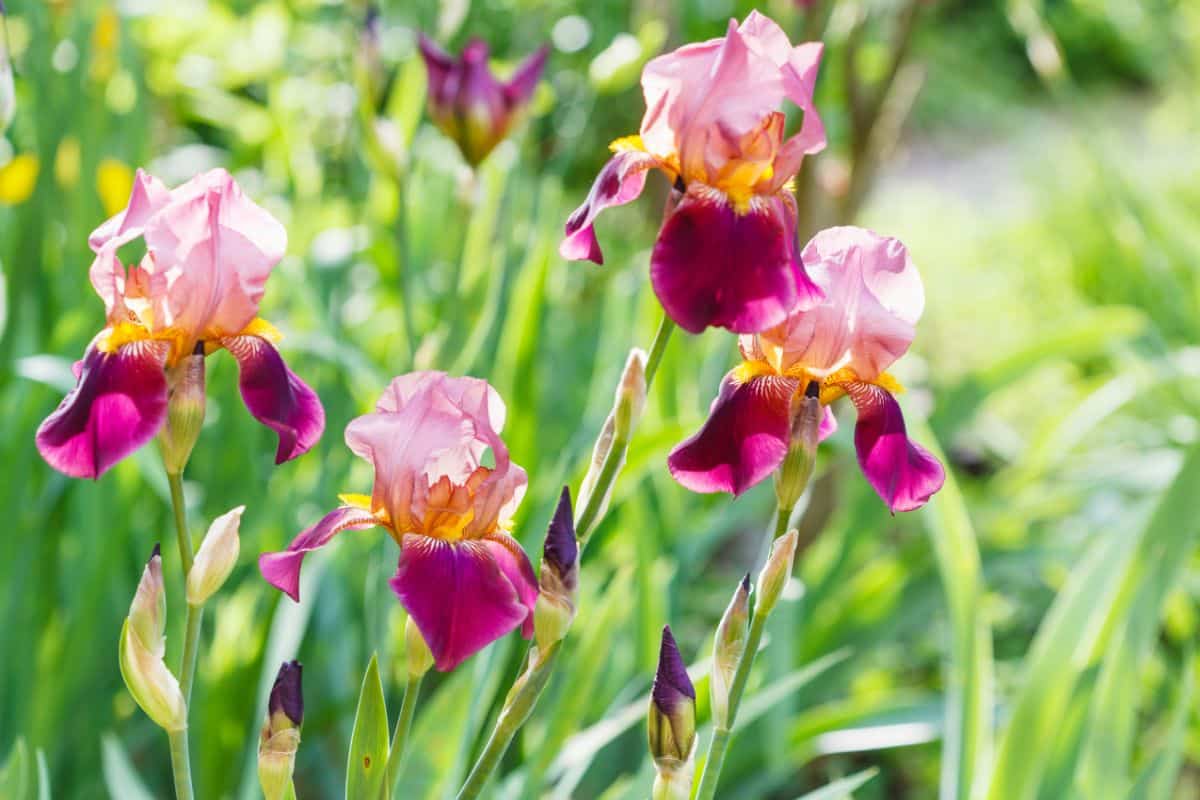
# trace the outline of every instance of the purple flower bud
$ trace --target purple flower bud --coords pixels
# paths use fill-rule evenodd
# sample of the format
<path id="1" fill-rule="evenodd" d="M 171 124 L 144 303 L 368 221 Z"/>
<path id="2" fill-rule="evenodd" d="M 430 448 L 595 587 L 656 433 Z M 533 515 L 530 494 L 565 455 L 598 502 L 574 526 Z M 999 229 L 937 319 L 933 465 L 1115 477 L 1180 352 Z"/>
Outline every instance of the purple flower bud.
<path id="1" fill-rule="evenodd" d="M 287 796 L 295 797 L 294 791 L 290 792 L 294 763 L 300 740 L 299 731 L 303 715 L 303 703 L 301 683 L 302 667 L 297 660 L 282 663 L 269 696 L 267 718 L 260 735 L 258 762 L 259 779 L 266 800 L 282 800 Z"/>
<path id="2" fill-rule="evenodd" d="M 564 487 L 546 535 L 539 581 L 539 595 L 534 614 L 534 629 L 538 646 L 544 650 L 564 637 L 575 616 L 578 581 L 578 544 L 576 538 L 570 492 L 568 487 Z"/>
<path id="3" fill-rule="evenodd" d="M 664 626 L 657 673 L 653 684 L 648 722 L 649 748 L 659 768 L 675 768 L 689 761 L 695 742 L 695 691 L 669 626 Z"/>
<path id="4" fill-rule="evenodd" d="M 303 717 L 302 666 L 297 660 L 282 663 L 270 693 L 267 712 L 272 716 L 281 711 L 294 727 L 300 727 Z"/>
<path id="5" fill-rule="evenodd" d="M 578 578 L 578 544 L 576 539 L 571 498 L 569 487 L 564 486 L 554 514 L 548 529 L 543 552 L 543 567 L 549 566 L 557 573 L 565 588 L 572 593 L 576 590 Z"/>
<path id="6" fill-rule="evenodd" d="M 431 117 L 440 129 L 457 143 L 466 161 L 476 167 L 509 132 L 532 98 L 543 71 L 549 50 L 543 46 L 520 65 L 507 82 L 501 82 L 490 71 L 488 63 L 489 46 L 483 39 L 471 39 L 458 58 L 454 58 L 422 34 L 419 40 L 419 47 L 426 64 L 428 79 L 428 105 Z"/>

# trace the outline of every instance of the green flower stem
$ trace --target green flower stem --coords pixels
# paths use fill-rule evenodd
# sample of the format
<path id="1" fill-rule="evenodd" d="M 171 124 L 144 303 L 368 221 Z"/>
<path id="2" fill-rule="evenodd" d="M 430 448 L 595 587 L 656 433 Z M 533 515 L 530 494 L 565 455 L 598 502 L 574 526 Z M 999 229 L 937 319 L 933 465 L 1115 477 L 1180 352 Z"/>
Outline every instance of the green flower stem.
<path id="1" fill-rule="evenodd" d="M 717 785 L 739 706 L 753 663 L 755 655 L 760 645 L 766 622 L 770 609 L 762 610 L 756 608 L 751 621 L 745 652 L 740 660 L 730 689 L 729 706 L 729 726 L 725 728 L 715 726 L 706 756 L 695 800 L 711 800 L 715 795 Z"/>
<path id="2" fill-rule="evenodd" d="M 536 645 L 531 645 L 528 659 L 530 666 L 513 686 L 488 741 L 458 795 L 456 800 L 469 800 L 480 795 L 516 733 L 529 717 L 557 662 L 561 647 L 560 641 L 539 654 Z M 581 554 L 590 534 L 599 523 L 603 499 L 609 492 L 619 473 L 629 440 L 625 437 L 614 441 L 602 467 L 600 476 L 585 506 L 577 516 L 576 531 Z M 645 383 L 648 391 L 658 370 L 675 324 L 664 314 L 653 340 L 645 368 Z"/>
<path id="3" fill-rule="evenodd" d="M 186 616 L 184 646 L 179 673 L 180 687 L 186 706 L 190 706 L 190 696 L 194 679 L 203 607 L 188 605 Z M 186 513 L 181 473 L 167 473 L 176 527 L 177 541 L 179 547 L 186 597 L 186 581 L 193 565 L 194 551 L 186 520 Z M 190 800 L 193 796 L 191 782 L 187 728 L 170 734 L 172 770 L 174 774 L 177 800 Z"/>
<path id="4" fill-rule="evenodd" d="M 602 466 L 598 479 L 584 506 L 577 515 L 576 534 L 582 550 L 599 521 L 604 503 L 624 463 L 626 451 L 629 444 L 629 436 L 615 438 Z M 661 363 L 667 344 L 676 325 L 665 313 L 656 332 L 645 366 L 645 383 L 648 390 Z"/>
<path id="5" fill-rule="evenodd" d="M 728 749 L 739 706 L 760 644 L 771 609 L 756 606 L 752 617 L 745 651 L 740 659 L 731 684 L 728 703 L 728 727 L 715 726 L 706 756 L 695 800 L 711 800 L 715 794 L 725 755 Z M 773 539 L 777 539 L 787 532 L 791 515 L 795 504 L 789 507 L 778 507 L 773 527 Z"/>
<path id="6" fill-rule="evenodd" d="M 410 674 L 407 683 L 398 718 L 394 729 L 388 757 L 384 786 L 390 797 L 395 795 L 395 786 L 408 737 L 414 717 L 419 691 L 423 676 Z"/>
<path id="7" fill-rule="evenodd" d="M 537 659 L 523 675 L 519 677 L 510 694 L 484 749 L 475 763 L 466 781 L 457 796 L 457 800 L 468 800 L 479 797 L 516 733 L 528 719 L 537 700 L 548 681 L 561 650 L 561 641 L 550 646 L 545 653 L 537 655 L 535 646 L 531 646 L 531 658 Z"/>

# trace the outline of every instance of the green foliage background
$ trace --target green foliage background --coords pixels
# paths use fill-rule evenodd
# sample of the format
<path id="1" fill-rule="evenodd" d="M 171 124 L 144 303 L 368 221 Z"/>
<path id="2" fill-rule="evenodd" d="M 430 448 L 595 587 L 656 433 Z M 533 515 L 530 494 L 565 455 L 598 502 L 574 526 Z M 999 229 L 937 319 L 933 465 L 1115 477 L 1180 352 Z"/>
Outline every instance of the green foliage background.
<path id="1" fill-rule="evenodd" d="M 170 785 L 165 737 L 132 704 L 117 674 L 116 635 L 152 543 L 172 538 L 165 480 L 152 447 L 90 484 L 52 472 L 33 449 L 33 432 L 72 382 L 70 366 L 104 319 L 87 281 L 87 235 L 105 216 L 95 177 L 104 158 L 146 167 L 173 183 L 220 164 L 288 225 L 290 252 L 271 280 L 262 314 L 285 331 L 284 355 L 323 397 L 328 433 L 310 455 L 276 469 L 271 436 L 242 410 L 230 358 L 210 358 L 209 420 L 186 475 L 194 529 L 243 502 L 242 562 L 207 612 L 191 726 L 197 797 L 257 797 L 254 754 L 268 686 L 281 659 L 304 662 L 306 717 L 295 782 L 300 798 L 340 795 L 358 685 L 375 651 L 393 715 L 403 687 L 403 612 L 386 586 L 397 552 L 385 536 L 348 535 L 306 567 L 305 603 L 295 606 L 260 580 L 252 556 L 279 547 L 336 502 L 336 493 L 369 491 L 370 472 L 341 443 L 343 424 L 369 408 L 389 377 L 419 367 L 487 377 L 509 404 L 505 438 L 532 480 L 514 532 L 535 555 L 560 486 L 578 486 L 628 348 L 648 345 L 660 314 L 645 276 L 664 186 L 600 222 L 607 265 L 565 264 L 555 252 L 564 217 L 583 197 L 613 138 L 635 131 L 642 109 L 636 81 L 641 62 L 663 48 L 714 35 L 753 4 L 731 0 L 424 0 L 383 5 L 380 72 L 394 87 L 380 115 L 407 171 L 399 183 L 363 132 L 375 117 L 358 62 L 365 5 L 308 0 L 144 2 L 9 0 L 9 32 L 19 80 L 10 154 L 34 154 L 42 167 L 30 198 L 0 209 L 0 498 L 9 523 L 0 541 L 0 753 L 11 752 L 0 795 L 17 797 L 48 780 L 53 797 L 166 796 Z M 848 423 L 826 447 L 803 518 L 799 581 L 776 613 L 722 781 L 722 798 L 791 798 L 871 766 L 879 773 L 854 791 L 857 798 L 1058 798 L 1193 797 L 1200 789 L 1200 729 L 1193 713 L 1200 520 L 1200 153 L 1198 149 L 1200 9 L 1185 0 L 957 0 L 927 8 L 912 49 L 924 82 L 899 147 L 884 166 L 859 221 L 906 241 L 923 273 L 928 301 L 913 352 L 899 365 L 907 415 L 954 469 L 947 487 L 924 512 L 890 517 L 857 472 Z M 757 564 L 774 497 L 766 484 L 735 501 L 690 495 L 666 475 L 665 452 L 698 424 L 735 351 L 729 334 L 715 331 L 672 341 L 608 515 L 584 564 L 580 615 L 558 675 L 503 765 L 494 797 L 644 798 L 651 778 L 641 722 L 661 624 L 666 622 L 702 673 L 714 625 L 740 575 Z M 454 48 L 481 34 L 505 66 L 552 38 L 556 46 L 531 119 L 473 175 L 423 115 L 424 78 L 412 37 L 420 27 Z M 448 675 L 426 681 L 405 771 L 404 798 L 452 795 L 479 747 L 524 651 L 511 636 Z M 805 163 L 822 187 L 836 186 L 848 146 L 840 51 L 853 9 L 872 14 L 858 66 L 869 76 L 883 71 L 895 3 L 838 3 L 817 99 L 830 131 L 830 150 Z M 167 657 L 175 664 L 183 623 L 178 558 L 164 545 L 171 623 Z M 760 5 L 798 37 L 801 13 L 779 0 Z M 1065 67 L 1053 75 L 1032 69 L 1048 41 Z"/>

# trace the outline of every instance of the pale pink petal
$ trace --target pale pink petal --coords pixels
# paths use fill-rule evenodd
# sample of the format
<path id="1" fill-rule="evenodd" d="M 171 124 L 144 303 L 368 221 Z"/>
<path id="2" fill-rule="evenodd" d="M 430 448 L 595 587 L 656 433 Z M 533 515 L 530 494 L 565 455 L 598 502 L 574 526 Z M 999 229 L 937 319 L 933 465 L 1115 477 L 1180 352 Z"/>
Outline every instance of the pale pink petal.
<path id="1" fill-rule="evenodd" d="M 791 316 L 786 323 L 762 336 L 783 348 L 783 367 L 801 363 L 818 376 L 848 366 L 863 380 L 873 380 L 909 348 L 924 304 L 922 282 L 903 244 L 859 227 L 839 227 L 822 231 L 803 249 L 802 258 L 807 273 L 826 295 L 816 307 Z"/>

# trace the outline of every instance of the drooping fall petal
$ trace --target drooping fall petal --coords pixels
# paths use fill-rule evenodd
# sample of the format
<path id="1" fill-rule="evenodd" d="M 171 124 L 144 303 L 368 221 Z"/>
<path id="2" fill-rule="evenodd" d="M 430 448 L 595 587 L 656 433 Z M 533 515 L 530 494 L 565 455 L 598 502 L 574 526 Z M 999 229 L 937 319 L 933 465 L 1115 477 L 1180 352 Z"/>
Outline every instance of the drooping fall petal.
<path id="1" fill-rule="evenodd" d="M 246 335 L 222 339 L 221 343 L 237 360 L 239 367 L 239 388 L 247 408 L 258 421 L 275 431 L 279 439 L 274 463 L 279 464 L 297 457 L 308 451 L 320 438 L 324 430 L 325 418 L 324 410 L 315 392 L 288 368 L 278 350 L 267 339 L 257 336 Z"/>
<path id="2" fill-rule="evenodd" d="M 681 484 L 692 491 L 708 493 L 721 491 L 739 494 L 770 475 L 783 460 L 788 450 L 790 398 L 798 386 L 794 379 L 767 376 L 740 382 L 731 372 L 722 382 L 719 394 L 710 407 L 708 419 L 697 433 L 677 446 L 669 455 L 668 465 L 672 475 Z"/>
<path id="3" fill-rule="evenodd" d="M 608 208 L 625 204 L 637 198 L 643 191 L 646 179 L 646 171 L 658 164 L 652 155 L 635 149 L 620 150 L 605 164 L 596 178 L 586 200 L 568 218 L 565 225 L 564 238 L 559 247 L 560 256 L 570 260 L 589 260 L 599 264 L 603 264 L 603 256 L 593 229 L 594 222 L 601 212 Z"/>
<path id="4" fill-rule="evenodd" d="M 299 602 L 299 580 L 302 563 L 306 554 L 326 545 L 337 534 L 346 530 L 359 530 L 376 526 L 378 522 L 368 511 L 353 507 L 340 507 L 324 516 L 318 523 L 300 533 L 284 551 L 264 553 L 259 557 L 259 569 L 267 582 L 289 595 L 294 601 Z"/>
<path id="5" fill-rule="evenodd" d="M 924 448 L 909 439 L 900 406 L 887 390 L 872 384 L 857 382 L 845 385 L 845 389 L 857 408 L 858 418 L 855 430 L 855 443 L 860 465 L 865 476 L 892 512 L 913 510 L 922 506 L 942 487 L 945 479 L 944 469 L 938 460 Z"/>
<path id="6" fill-rule="evenodd" d="M 410 534 L 403 536 L 398 570 L 389 583 L 416 624 L 434 657 L 437 669 L 448 672 L 471 655 L 524 623 L 530 616 L 530 608 L 522 601 L 521 593 L 498 563 L 491 547 L 480 541 L 448 542 L 424 536 Z"/>
<path id="7" fill-rule="evenodd" d="M 169 349 L 165 342 L 141 341 L 128 344 L 111 353 L 102 352 L 93 341 L 77 368 L 77 385 L 37 430 L 36 440 L 39 451 L 52 467 L 74 477 L 97 478 L 117 462 L 151 440 L 161 427 L 166 417 L 169 390 L 162 365 Z"/>

